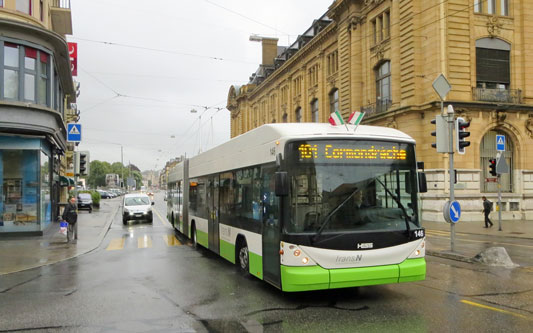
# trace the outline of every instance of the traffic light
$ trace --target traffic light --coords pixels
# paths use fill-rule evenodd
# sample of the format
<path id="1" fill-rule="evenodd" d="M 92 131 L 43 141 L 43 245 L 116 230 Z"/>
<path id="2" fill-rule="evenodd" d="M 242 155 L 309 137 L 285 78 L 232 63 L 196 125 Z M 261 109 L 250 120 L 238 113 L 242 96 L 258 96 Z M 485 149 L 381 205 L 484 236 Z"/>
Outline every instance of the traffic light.
<path id="1" fill-rule="evenodd" d="M 79 156 L 79 174 L 83 176 L 89 175 L 89 157 L 90 155 L 88 151 L 80 151 L 82 152 L 78 152 Z"/>
<path id="2" fill-rule="evenodd" d="M 489 171 L 492 176 L 497 176 L 496 167 L 496 159 L 491 158 L 490 160 L 489 158 Z"/>
<path id="3" fill-rule="evenodd" d="M 436 137 L 436 142 L 432 143 L 432 147 L 437 149 L 437 152 L 442 153 L 446 153 L 450 152 L 449 149 L 449 134 L 447 121 L 445 117 L 441 115 L 437 115 L 435 119 L 431 120 L 431 124 L 436 125 L 436 130 L 431 133 L 431 135 Z"/>
<path id="4" fill-rule="evenodd" d="M 456 149 L 459 154 L 465 154 L 465 148 L 469 146 L 470 146 L 470 142 L 464 139 L 470 136 L 470 132 L 469 132 L 465 130 L 470 126 L 470 122 L 467 122 L 464 118 L 460 117 L 459 116 L 456 120 L 455 124 L 456 136 Z"/>

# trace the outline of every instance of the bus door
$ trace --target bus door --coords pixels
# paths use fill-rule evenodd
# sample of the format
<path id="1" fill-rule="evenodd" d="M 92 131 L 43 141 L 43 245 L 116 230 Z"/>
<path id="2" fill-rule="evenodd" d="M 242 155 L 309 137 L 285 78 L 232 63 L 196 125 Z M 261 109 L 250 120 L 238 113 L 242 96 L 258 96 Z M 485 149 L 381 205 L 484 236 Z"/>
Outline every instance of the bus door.
<path id="1" fill-rule="evenodd" d="M 218 254 L 219 252 L 219 208 L 219 180 L 218 176 L 210 176 L 208 182 L 209 185 L 207 193 L 208 217 L 208 233 L 209 249 Z"/>
<path id="2" fill-rule="evenodd" d="M 279 198 L 275 196 L 275 190 L 274 175 L 276 168 L 273 166 L 262 169 L 261 190 L 262 215 L 263 231 L 262 237 L 263 255 L 263 272 L 264 280 L 278 287 L 281 287 L 280 274 L 280 238 L 281 232 L 279 214 Z"/>

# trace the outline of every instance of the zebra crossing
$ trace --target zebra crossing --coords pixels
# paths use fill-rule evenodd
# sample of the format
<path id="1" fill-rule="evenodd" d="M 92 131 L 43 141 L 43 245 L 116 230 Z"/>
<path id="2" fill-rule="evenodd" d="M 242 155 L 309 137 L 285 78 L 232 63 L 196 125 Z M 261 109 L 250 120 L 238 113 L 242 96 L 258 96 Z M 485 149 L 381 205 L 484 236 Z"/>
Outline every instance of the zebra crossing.
<path id="1" fill-rule="evenodd" d="M 159 235 L 162 237 L 156 237 L 155 239 L 150 235 L 144 235 L 140 236 L 136 236 L 136 242 L 135 239 L 129 236 L 125 235 L 120 238 L 114 238 L 110 240 L 108 246 L 106 247 L 106 251 L 113 251 L 122 250 L 126 248 L 136 247 L 139 249 L 145 249 L 152 248 L 155 242 L 164 244 L 168 247 L 174 247 L 184 245 L 173 235 L 168 234 L 166 235 Z"/>

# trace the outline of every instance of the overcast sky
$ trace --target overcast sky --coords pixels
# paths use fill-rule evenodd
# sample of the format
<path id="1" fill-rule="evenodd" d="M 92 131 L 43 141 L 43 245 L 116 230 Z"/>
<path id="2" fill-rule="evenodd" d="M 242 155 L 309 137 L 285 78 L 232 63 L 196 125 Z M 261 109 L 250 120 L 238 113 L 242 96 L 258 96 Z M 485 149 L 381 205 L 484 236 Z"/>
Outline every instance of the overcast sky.
<path id="1" fill-rule="evenodd" d="M 124 150 L 124 164 L 133 163 L 142 170 L 161 169 L 170 158 L 185 154 L 191 156 L 227 141 L 230 137 L 230 112 L 225 108 L 230 85 L 245 84 L 261 62 L 261 44 L 249 41 L 249 35 L 254 34 L 280 38 L 278 45 L 288 45 L 326 11 L 333 0 L 142 0 L 72 0 L 73 35 L 67 37 L 68 41 L 78 43 L 78 75 L 75 79 L 81 83 L 81 94 L 77 102 L 80 112 L 83 135 L 79 150 L 90 150 L 91 158 L 111 162 L 121 161 L 121 144 Z"/>

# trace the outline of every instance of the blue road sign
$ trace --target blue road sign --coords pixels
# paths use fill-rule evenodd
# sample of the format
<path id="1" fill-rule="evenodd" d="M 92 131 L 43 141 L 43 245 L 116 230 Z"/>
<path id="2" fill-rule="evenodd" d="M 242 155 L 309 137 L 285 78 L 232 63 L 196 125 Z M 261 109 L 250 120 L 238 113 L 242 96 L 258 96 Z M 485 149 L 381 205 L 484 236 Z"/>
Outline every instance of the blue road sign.
<path id="1" fill-rule="evenodd" d="M 68 123 L 67 126 L 67 142 L 81 142 L 81 124 L 73 123 Z"/>
<path id="2" fill-rule="evenodd" d="M 455 201 L 452 201 L 449 207 L 449 214 L 451 222 L 456 223 L 459 221 L 461 214 L 461 208 L 459 202 Z"/>
<path id="3" fill-rule="evenodd" d="M 503 135 L 496 135 L 496 147 L 497 151 L 505 151 L 505 136 Z"/>

